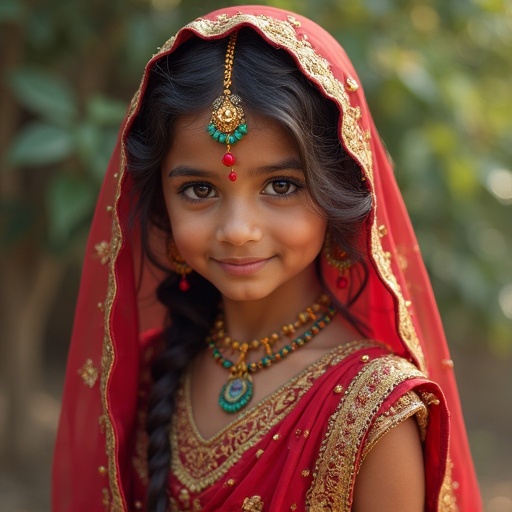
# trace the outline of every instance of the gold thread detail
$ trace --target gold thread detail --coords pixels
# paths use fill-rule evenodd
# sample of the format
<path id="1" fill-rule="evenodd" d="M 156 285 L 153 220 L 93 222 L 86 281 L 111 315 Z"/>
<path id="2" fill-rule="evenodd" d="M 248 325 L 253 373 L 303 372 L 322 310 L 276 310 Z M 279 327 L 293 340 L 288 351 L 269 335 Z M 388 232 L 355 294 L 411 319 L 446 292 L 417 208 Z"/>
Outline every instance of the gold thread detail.
<path id="1" fill-rule="evenodd" d="M 310 366 L 284 386 L 261 402 L 248 410 L 210 439 L 204 439 L 198 431 L 193 419 L 190 403 L 190 374 L 187 374 L 184 384 L 177 393 L 177 410 L 172 422 L 171 437 L 172 459 L 171 463 L 172 471 L 182 485 L 190 489 L 193 485 L 199 492 L 215 483 L 240 459 L 242 455 L 255 445 L 280 421 L 286 416 L 299 400 L 311 387 L 317 378 L 332 366 L 333 361 L 341 362 L 344 358 L 357 351 L 377 346 L 373 341 L 355 341 L 335 349 Z M 303 431 L 304 438 L 309 437 L 309 431 Z"/>
<path id="2" fill-rule="evenodd" d="M 453 467 L 453 463 L 449 457 L 447 463 L 445 475 L 441 489 L 440 493 L 439 506 L 439 512 L 459 512 L 459 508 L 457 502 L 455 493 L 455 489 L 459 485 L 455 482 L 453 482 L 452 475 Z"/>
<path id="3" fill-rule="evenodd" d="M 424 378 L 424 374 L 409 362 L 397 356 L 390 355 L 375 359 L 367 364 L 352 381 L 335 412 L 329 420 L 327 432 L 321 445 L 314 474 L 313 482 L 307 494 L 306 508 L 311 512 L 318 512 L 326 510 L 350 511 L 354 482 L 358 469 L 357 458 L 364 436 L 371 424 L 373 418 L 390 392 L 405 380 L 413 378 Z"/>
<path id="4" fill-rule="evenodd" d="M 99 259 L 101 264 L 104 265 L 108 263 L 110 259 L 110 245 L 107 241 L 102 241 L 94 246 L 96 253 L 96 255 Z"/>
<path id="5" fill-rule="evenodd" d="M 260 512 L 263 510 L 264 504 L 261 497 L 259 496 L 253 496 L 251 497 L 247 497 L 244 501 L 242 507 L 242 511 L 247 512 Z"/>
<path id="6" fill-rule="evenodd" d="M 424 441 L 428 424 L 428 408 L 417 393 L 410 391 L 402 396 L 384 413 L 377 417 L 371 428 L 365 441 L 360 464 L 361 464 L 370 451 L 381 438 L 385 434 L 398 425 L 407 419 L 414 416 L 418 425 L 422 441 Z"/>
<path id="7" fill-rule="evenodd" d="M 82 367 L 78 371 L 78 373 L 86 385 L 91 388 L 94 386 L 98 378 L 98 370 L 94 367 L 92 359 L 87 359 Z"/>

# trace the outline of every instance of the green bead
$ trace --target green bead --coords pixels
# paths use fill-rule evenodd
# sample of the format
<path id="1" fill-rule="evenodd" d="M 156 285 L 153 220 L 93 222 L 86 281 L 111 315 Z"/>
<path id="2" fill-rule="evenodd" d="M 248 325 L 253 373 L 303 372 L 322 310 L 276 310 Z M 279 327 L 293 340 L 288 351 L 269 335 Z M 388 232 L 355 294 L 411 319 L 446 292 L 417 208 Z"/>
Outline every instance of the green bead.
<path id="1" fill-rule="evenodd" d="M 234 135 L 230 135 L 228 138 L 228 140 L 229 144 L 233 144 L 238 140 Z"/>
<path id="2" fill-rule="evenodd" d="M 222 133 L 221 134 L 218 139 L 219 142 L 224 144 L 225 143 L 227 138 L 226 134 Z"/>
<path id="3" fill-rule="evenodd" d="M 224 360 L 222 364 L 223 367 L 225 368 L 229 368 L 233 365 L 232 364 L 230 361 Z"/>
<path id="4" fill-rule="evenodd" d="M 207 131 L 212 135 L 215 133 L 216 129 L 216 128 L 213 124 L 209 124 L 207 127 Z"/>
<path id="5" fill-rule="evenodd" d="M 247 134 L 248 131 L 247 124 L 241 124 L 240 126 L 239 124 L 238 131 L 240 131 L 243 135 Z"/>
<path id="6" fill-rule="evenodd" d="M 235 130 L 234 135 L 238 140 L 241 140 L 243 138 L 243 134 L 238 131 L 238 130 L 239 129 Z"/>
<path id="7" fill-rule="evenodd" d="M 216 140 L 218 141 L 220 136 L 222 133 L 218 130 L 217 130 L 213 133 L 212 137 Z"/>

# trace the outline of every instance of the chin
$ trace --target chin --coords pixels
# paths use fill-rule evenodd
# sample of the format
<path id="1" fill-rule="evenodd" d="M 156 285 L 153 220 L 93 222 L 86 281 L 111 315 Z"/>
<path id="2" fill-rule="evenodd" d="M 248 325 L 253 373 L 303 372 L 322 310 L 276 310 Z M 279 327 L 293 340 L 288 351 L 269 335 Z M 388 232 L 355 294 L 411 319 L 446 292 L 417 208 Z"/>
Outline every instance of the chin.
<path id="1" fill-rule="evenodd" d="M 263 289 L 262 287 L 252 284 L 245 284 L 238 286 L 225 286 L 218 288 L 222 296 L 233 301 L 255 301 L 264 299 L 271 295 L 273 290 Z"/>

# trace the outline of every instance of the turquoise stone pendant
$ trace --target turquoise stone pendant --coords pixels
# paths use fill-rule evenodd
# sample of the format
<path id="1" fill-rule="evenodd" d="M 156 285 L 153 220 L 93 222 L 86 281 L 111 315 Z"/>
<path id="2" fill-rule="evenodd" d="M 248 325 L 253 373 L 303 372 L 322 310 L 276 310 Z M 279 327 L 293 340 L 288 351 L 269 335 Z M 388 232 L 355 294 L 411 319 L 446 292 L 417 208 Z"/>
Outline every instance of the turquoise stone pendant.
<path id="1" fill-rule="evenodd" d="M 253 384 L 252 379 L 248 373 L 244 373 L 242 376 L 232 376 L 222 388 L 219 397 L 219 404 L 223 410 L 229 413 L 236 413 L 247 405 L 253 395 Z"/>

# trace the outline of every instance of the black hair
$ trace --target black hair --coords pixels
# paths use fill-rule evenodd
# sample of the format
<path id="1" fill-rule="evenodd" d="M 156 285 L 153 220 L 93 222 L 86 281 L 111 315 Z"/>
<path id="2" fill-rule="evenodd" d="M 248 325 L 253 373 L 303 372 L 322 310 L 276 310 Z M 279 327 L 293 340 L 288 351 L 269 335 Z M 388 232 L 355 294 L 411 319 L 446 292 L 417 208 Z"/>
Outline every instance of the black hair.
<path id="1" fill-rule="evenodd" d="M 299 70 L 293 59 L 285 50 L 272 48 L 250 29 L 242 29 L 239 33 L 235 53 L 232 91 L 242 96 L 245 111 L 270 117 L 277 121 L 291 134 L 297 145 L 305 171 L 306 185 L 311 199 L 328 220 L 328 228 L 332 242 L 345 251 L 350 259 L 366 272 L 366 267 L 355 243 L 355 237 L 371 209 L 371 195 L 363 183 L 360 168 L 345 152 L 338 138 L 338 110 L 333 102 L 323 97 L 318 90 Z M 228 39 L 207 41 L 194 37 L 181 45 L 171 56 L 159 60 L 153 65 L 140 110 L 126 138 L 128 169 L 134 179 L 137 201 L 132 217 L 140 222 L 143 248 L 151 261 L 164 270 L 165 266 L 149 247 L 149 231 L 156 228 L 170 235 L 170 225 L 161 190 L 160 166 L 170 147 L 177 119 L 181 116 L 205 111 L 223 91 L 224 60 Z M 184 293 L 179 290 L 179 275 L 167 270 L 167 276 L 157 289 L 157 297 L 169 311 L 168 322 L 164 331 L 165 348 L 152 365 L 153 387 L 148 407 L 147 431 L 149 436 L 148 461 L 150 481 L 148 491 L 148 511 L 165 512 L 168 506 L 167 485 L 171 461 L 170 426 L 175 407 L 175 394 L 184 371 L 194 357 L 206 346 L 204 341 L 217 313 L 220 295 L 210 282 L 193 272 L 189 277 L 190 290 Z M 365 326 L 350 313 L 349 306 L 356 299 L 365 283 L 364 277 L 357 291 L 352 289 L 350 303 L 337 305 L 341 313 L 361 332 Z"/>

